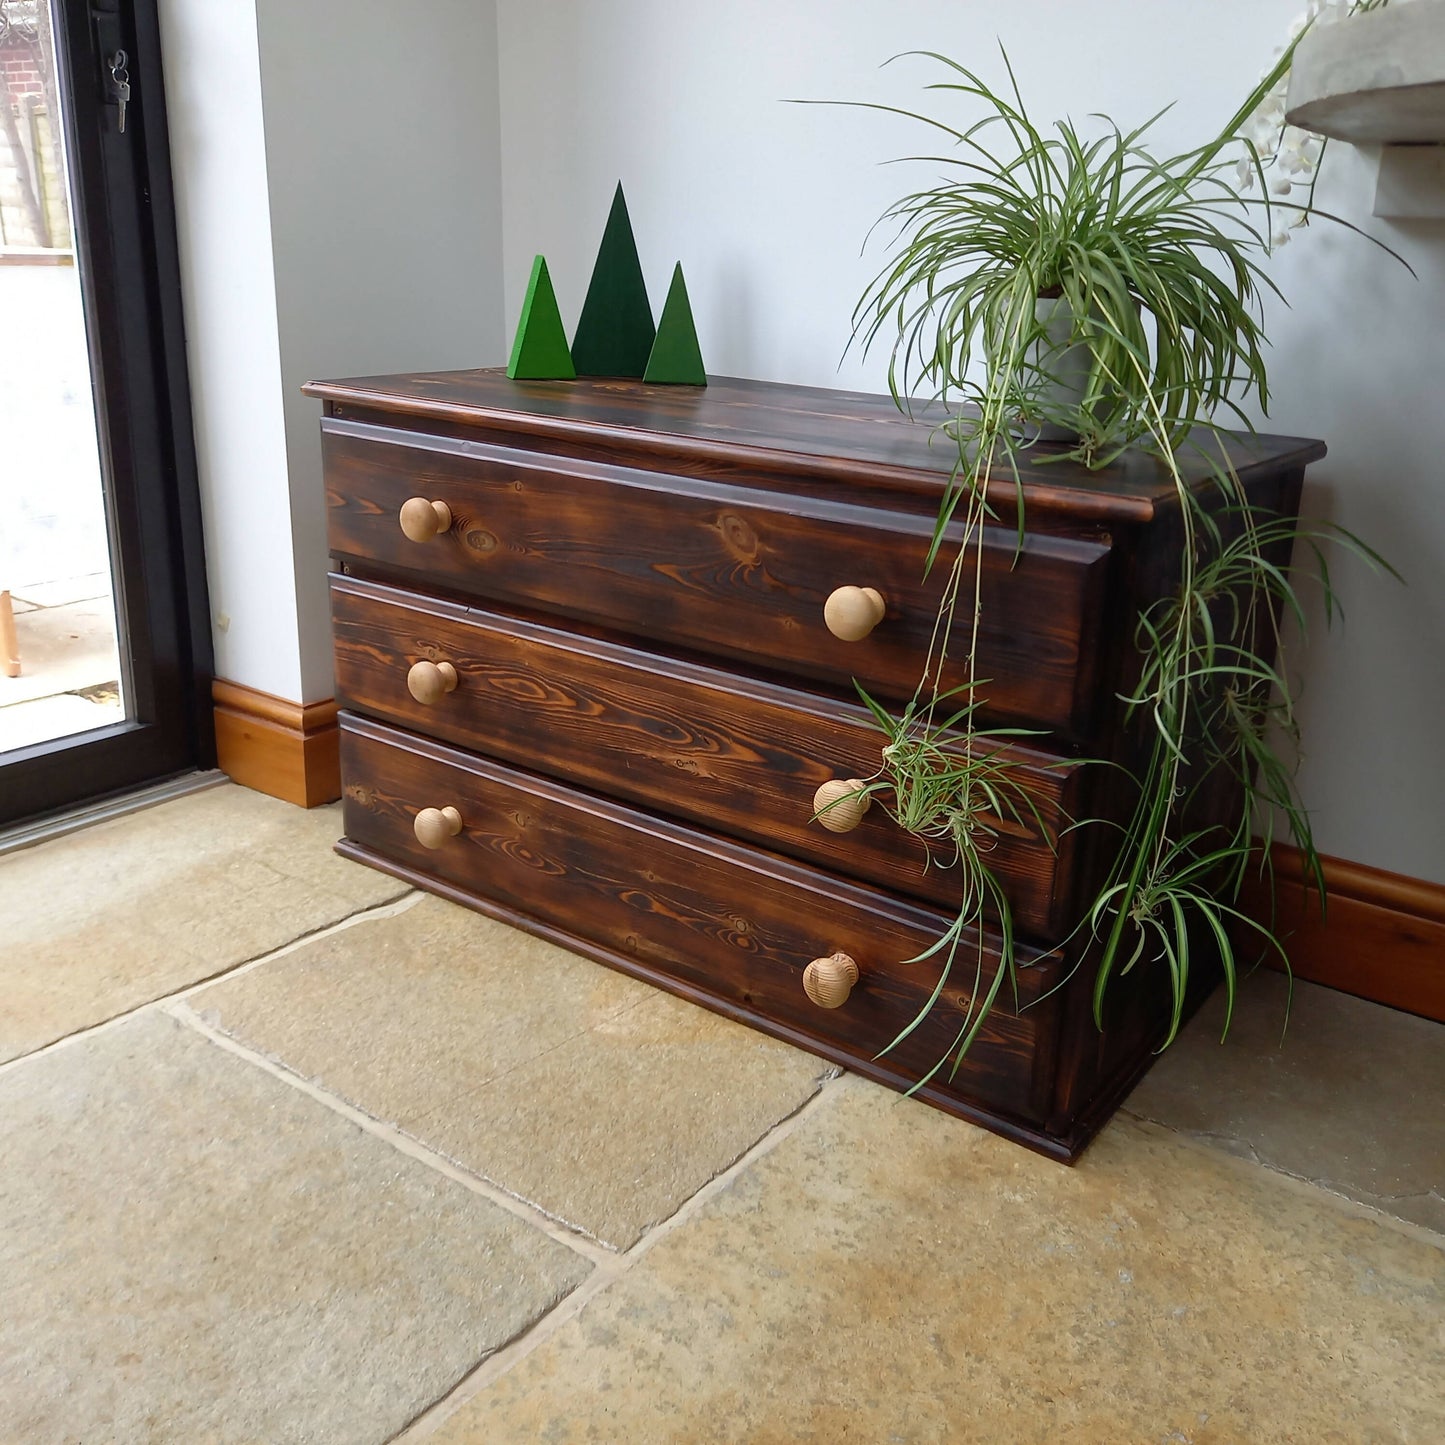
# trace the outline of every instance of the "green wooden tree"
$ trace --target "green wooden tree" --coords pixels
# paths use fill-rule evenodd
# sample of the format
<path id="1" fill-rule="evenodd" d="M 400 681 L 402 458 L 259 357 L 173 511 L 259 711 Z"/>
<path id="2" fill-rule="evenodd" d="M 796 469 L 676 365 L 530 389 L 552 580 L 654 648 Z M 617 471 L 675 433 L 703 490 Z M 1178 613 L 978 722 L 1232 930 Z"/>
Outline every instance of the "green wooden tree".
<path id="1" fill-rule="evenodd" d="M 576 373 L 544 256 L 540 254 L 535 257 L 506 373 L 511 379 L 575 379 Z"/>
<path id="2" fill-rule="evenodd" d="M 656 336 L 642 271 L 620 181 L 617 187 L 570 352 L 578 375 L 642 378 Z"/>
<path id="3" fill-rule="evenodd" d="M 646 382 L 706 386 L 707 379 L 680 261 L 675 268 L 644 375 Z"/>

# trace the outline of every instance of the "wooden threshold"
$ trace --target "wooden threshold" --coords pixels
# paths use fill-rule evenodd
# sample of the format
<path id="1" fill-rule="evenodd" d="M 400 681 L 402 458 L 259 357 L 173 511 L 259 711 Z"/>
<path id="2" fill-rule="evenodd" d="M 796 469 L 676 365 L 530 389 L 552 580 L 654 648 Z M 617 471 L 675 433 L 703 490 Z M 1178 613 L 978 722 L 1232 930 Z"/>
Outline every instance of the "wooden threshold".
<path id="1" fill-rule="evenodd" d="M 218 767 L 239 784 L 308 809 L 340 798 L 337 710 L 335 699 L 309 704 L 295 703 L 237 683 L 216 679 L 212 685 Z"/>
<path id="2" fill-rule="evenodd" d="M 1243 908 L 1254 918 L 1273 927 L 1286 949 L 1294 976 L 1445 1023 L 1445 886 L 1330 857 L 1322 857 L 1328 903 L 1322 915 L 1319 894 L 1307 882 L 1299 849 L 1278 843 L 1271 849 L 1276 882 L 1272 909 L 1267 887 L 1253 880 L 1246 889 Z"/>

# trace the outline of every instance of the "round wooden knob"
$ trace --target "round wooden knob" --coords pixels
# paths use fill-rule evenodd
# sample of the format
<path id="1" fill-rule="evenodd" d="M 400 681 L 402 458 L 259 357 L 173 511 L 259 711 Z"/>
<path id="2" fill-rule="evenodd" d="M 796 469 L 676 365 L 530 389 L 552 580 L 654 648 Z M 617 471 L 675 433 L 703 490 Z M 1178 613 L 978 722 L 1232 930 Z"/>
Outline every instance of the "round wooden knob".
<path id="1" fill-rule="evenodd" d="M 434 663 L 428 660 L 420 660 L 410 668 L 407 677 L 408 690 L 418 703 L 429 706 L 434 704 L 457 687 L 458 679 L 455 667 L 449 662 Z"/>
<path id="2" fill-rule="evenodd" d="M 839 639 L 850 642 L 864 639 L 884 617 L 886 610 L 885 598 L 876 590 L 868 587 L 844 586 L 834 590 L 825 601 L 824 620 L 830 632 Z"/>
<path id="3" fill-rule="evenodd" d="M 417 839 L 425 848 L 440 849 L 448 839 L 459 834 L 462 827 L 462 817 L 455 807 L 448 806 L 440 809 L 426 808 L 419 811 L 414 821 L 414 831 Z"/>
<path id="4" fill-rule="evenodd" d="M 859 978 L 859 968 L 855 961 L 846 953 L 837 952 L 825 958 L 815 959 L 806 966 L 803 975 L 803 987 L 809 999 L 817 1006 L 829 1009 L 837 1008 L 846 1002 Z"/>
<path id="5" fill-rule="evenodd" d="M 815 792 L 813 804 L 817 820 L 824 828 L 836 833 L 846 833 L 857 827 L 871 806 L 872 798 L 864 791 L 866 784 L 860 779 L 833 779 L 821 785 Z"/>
<path id="6" fill-rule="evenodd" d="M 401 529 L 408 539 L 417 543 L 423 543 L 449 530 L 452 522 L 451 511 L 445 502 L 433 501 L 420 497 L 412 497 L 401 506 L 399 517 Z"/>

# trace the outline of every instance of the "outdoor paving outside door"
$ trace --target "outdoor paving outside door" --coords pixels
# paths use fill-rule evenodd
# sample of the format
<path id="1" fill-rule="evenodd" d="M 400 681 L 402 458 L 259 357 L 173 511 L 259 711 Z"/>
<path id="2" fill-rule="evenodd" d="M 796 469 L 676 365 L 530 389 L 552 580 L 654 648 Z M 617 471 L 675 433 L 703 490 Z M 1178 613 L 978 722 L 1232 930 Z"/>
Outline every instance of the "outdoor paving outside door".
<path id="1" fill-rule="evenodd" d="M 208 700 L 210 647 L 155 0 L 0 0 L 0 828 L 212 763 Z"/>

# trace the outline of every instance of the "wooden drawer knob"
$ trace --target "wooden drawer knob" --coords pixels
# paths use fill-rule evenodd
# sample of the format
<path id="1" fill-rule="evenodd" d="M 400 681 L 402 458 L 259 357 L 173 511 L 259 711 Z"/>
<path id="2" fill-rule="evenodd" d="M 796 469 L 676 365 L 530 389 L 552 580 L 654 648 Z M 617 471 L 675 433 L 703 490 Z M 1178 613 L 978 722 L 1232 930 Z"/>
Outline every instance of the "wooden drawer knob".
<path id="1" fill-rule="evenodd" d="M 864 791 L 866 784 L 860 779 L 833 779 L 821 785 L 815 792 L 813 805 L 817 820 L 824 828 L 836 833 L 846 833 L 858 827 L 871 805 L 872 798 Z"/>
<path id="2" fill-rule="evenodd" d="M 864 639 L 884 617 L 886 610 L 885 598 L 875 589 L 866 587 L 844 586 L 834 590 L 827 599 L 824 608 L 824 620 L 830 632 L 839 639 L 850 642 Z"/>
<path id="3" fill-rule="evenodd" d="M 803 975 L 803 987 L 809 999 L 817 1006 L 828 1009 L 837 1008 L 846 1002 L 859 978 L 859 968 L 855 961 L 846 953 L 837 952 L 825 958 L 815 959 L 807 965 Z"/>
<path id="4" fill-rule="evenodd" d="M 443 808 L 426 808 L 419 811 L 414 822 L 415 836 L 422 845 L 430 849 L 440 849 L 449 838 L 459 835 L 462 827 L 462 817 L 455 807 L 448 806 Z"/>
<path id="5" fill-rule="evenodd" d="M 428 660 L 420 660 L 409 669 L 407 680 L 409 692 L 418 703 L 429 706 L 434 704 L 457 687 L 458 679 L 455 667 L 449 662 L 434 663 Z"/>
<path id="6" fill-rule="evenodd" d="M 417 543 L 423 543 L 449 530 L 453 521 L 450 510 L 445 502 L 433 501 L 420 497 L 412 497 L 401 506 L 399 517 L 401 529 L 408 539 Z"/>

